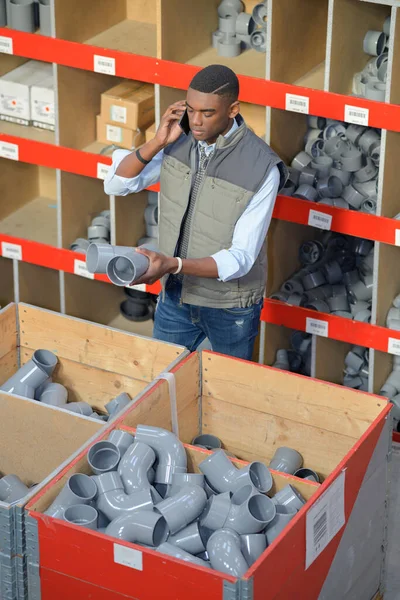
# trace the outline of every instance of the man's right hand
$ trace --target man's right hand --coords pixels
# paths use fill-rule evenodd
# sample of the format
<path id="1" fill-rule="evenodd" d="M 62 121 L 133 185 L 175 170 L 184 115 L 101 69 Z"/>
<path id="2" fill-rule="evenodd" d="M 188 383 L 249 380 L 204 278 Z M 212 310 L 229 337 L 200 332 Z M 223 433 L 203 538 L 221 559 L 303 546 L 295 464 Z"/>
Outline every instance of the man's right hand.
<path id="1" fill-rule="evenodd" d="M 183 132 L 179 124 L 179 122 L 186 108 L 186 100 L 181 100 L 170 105 L 162 117 L 159 127 L 156 134 L 155 139 L 160 147 L 163 148 L 177 140 Z"/>

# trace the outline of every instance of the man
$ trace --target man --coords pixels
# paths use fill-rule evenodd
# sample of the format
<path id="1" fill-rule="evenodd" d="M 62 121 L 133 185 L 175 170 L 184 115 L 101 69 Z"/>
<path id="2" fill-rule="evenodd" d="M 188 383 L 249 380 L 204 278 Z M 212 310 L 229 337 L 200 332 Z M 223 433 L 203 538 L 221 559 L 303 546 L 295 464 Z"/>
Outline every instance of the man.
<path id="1" fill-rule="evenodd" d="M 287 179 L 286 167 L 268 145 L 248 129 L 240 113 L 238 80 L 233 71 L 223 65 L 210 65 L 195 75 L 187 92 L 186 101 L 175 102 L 164 114 L 155 137 L 135 152 L 117 150 L 113 157 L 113 165 L 105 181 L 106 194 L 122 195 L 137 192 L 160 180 L 159 253 L 138 249 L 150 259 L 150 267 L 138 283 L 152 283 L 162 278 L 163 290 L 155 313 L 154 338 L 183 345 L 193 352 L 207 336 L 214 351 L 250 360 L 258 330 L 267 273 L 266 238 L 277 193 Z M 182 132 L 179 122 L 186 109 L 191 132 L 186 135 Z"/>

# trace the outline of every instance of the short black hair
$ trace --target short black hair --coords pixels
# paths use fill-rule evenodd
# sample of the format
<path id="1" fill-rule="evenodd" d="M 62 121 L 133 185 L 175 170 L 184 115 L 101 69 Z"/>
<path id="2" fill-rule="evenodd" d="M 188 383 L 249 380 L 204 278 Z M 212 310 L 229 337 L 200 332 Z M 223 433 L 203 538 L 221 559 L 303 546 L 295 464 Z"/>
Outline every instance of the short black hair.
<path id="1" fill-rule="evenodd" d="M 197 73 L 192 80 L 189 87 L 194 90 L 208 94 L 216 94 L 225 98 L 231 102 L 237 101 L 239 94 L 239 83 L 238 78 L 234 71 L 224 65 L 214 64 L 206 67 Z"/>

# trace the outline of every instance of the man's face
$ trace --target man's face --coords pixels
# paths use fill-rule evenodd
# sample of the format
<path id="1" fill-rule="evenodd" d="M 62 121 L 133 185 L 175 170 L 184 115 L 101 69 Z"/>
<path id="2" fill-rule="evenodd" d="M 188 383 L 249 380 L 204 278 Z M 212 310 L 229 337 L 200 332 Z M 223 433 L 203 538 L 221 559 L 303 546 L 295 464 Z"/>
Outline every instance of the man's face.
<path id="1" fill-rule="evenodd" d="M 214 143 L 220 134 L 224 134 L 229 130 L 230 120 L 238 114 L 239 110 L 239 102 L 231 103 L 227 98 L 214 94 L 206 94 L 189 88 L 187 93 L 186 102 L 190 128 L 194 137 L 198 141 L 204 141 L 210 143 Z"/>

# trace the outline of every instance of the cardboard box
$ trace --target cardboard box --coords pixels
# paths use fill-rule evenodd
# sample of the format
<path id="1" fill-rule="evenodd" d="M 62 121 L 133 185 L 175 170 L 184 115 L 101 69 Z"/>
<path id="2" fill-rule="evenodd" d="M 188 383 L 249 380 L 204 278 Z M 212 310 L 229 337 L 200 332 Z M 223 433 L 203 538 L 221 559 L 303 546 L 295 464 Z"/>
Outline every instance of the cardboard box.
<path id="1" fill-rule="evenodd" d="M 145 140 L 145 136 L 143 132 L 122 127 L 106 121 L 102 115 L 97 115 L 97 141 L 108 145 L 113 144 L 122 148 L 129 149 L 137 148 L 143 144 Z"/>
<path id="2" fill-rule="evenodd" d="M 153 139 L 155 136 L 157 131 L 155 122 L 146 129 L 145 134 L 145 139 L 146 143 Z"/>
<path id="3" fill-rule="evenodd" d="M 45 79 L 38 84 L 31 87 L 31 118 L 33 126 L 53 130 L 55 129 L 55 106 L 54 83 L 53 75 Z"/>
<path id="4" fill-rule="evenodd" d="M 154 86 L 152 85 L 134 81 L 125 81 L 118 85 L 103 93 L 101 97 L 101 114 L 103 119 L 109 123 L 128 128 L 133 130 L 147 128 L 155 119 L 155 109 Z"/>
<path id="5" fill-rule="evenodd" d="M 31 125 L 31 104 L 30 99 L 32 86 L 37 85 L 44 80 L 52 75 L 52 65 L 47 63 L 43 63 L 36 61 L 29 61 L 0 78 L 0 119 L 6 120 L 20 124 L 27 125 Z"/>

